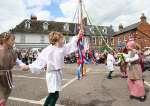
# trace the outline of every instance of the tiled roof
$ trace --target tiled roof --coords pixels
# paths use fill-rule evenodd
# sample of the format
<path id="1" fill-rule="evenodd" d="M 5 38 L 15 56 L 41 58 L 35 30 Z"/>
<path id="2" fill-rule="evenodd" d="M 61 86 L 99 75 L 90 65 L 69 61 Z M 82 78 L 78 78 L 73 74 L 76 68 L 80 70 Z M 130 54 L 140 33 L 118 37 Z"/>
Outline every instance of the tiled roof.
<path id="1" fill-rule="evenodd" d="M 140 24 L 140 22 L 133 24 L 124 28 L 120 31 L 114 33 L 114 36 L 116 36 L 129 31 L 136 29 Z"/>
<path id="2" fill-rule="evenodd" d="M 13 29 L 11 29 L 12 32 L 17 33 L 34 33 L 47 34 L 52 31 L 58 31 L 64 33 L 66 33 L 70 35 L 74 35 L 76 31 L 75 32 L 75 27 L 78 25 L 75 23 L 67 23 L 63 22 L 47 21 L 39 20 L 35 21 L 27 20 L 27 19 L 25 20 L 18 25 Z M 104 29 L 105 27 L 107 30 L 107 35 L 113 35 L 114 29 L 113 31 L 112 27 L 104 26 L 98 26 L 100 30 Z M 91 30 L 93 26 L 89 25 L 88 26 L 87 25 L 85 29 L 86 31 L 86 35 L 91 35 L 91 33 L 92 35 Z M 64 26 L 65 24 L 69 24 L 69 31 L 67 32 L 64 31 Z M 44 30 L 43 28 L 43 24 L 45 23 L 48 23 L 48 30 Z M 29 29 L 25 28 L 25 24 L 26 22 L 30 22 L 30 27 Z M 102 34 L 106 35 L 105 33 Z"/>

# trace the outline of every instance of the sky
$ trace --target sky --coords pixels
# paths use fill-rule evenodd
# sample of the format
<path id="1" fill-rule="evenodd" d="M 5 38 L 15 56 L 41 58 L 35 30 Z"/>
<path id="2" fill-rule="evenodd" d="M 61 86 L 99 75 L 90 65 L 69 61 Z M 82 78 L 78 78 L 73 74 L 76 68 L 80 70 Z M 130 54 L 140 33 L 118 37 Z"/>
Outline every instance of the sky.
<path id="1" fill-rule="evenodd" d="M 25 19 L 29 19 L 31 15 L 36 15 L 39 21 L 40 20 L 58 21 L 65 22 L 72 22 L 75 11 L 78 6 L 78 0 L 1 0 L 0 5 L 0 15 L 1 13 L 0 20 L 0 33 L 6 31 L 13 28 Z M 86 10 L 90 18 L 91 18 L 92 24 L 97 25 L 104 25 L 108 26 L 112 25 L 117 32 L 117 29 L 119 24 L 123 24 L 124 27 L 137 22 L 140 21 L 140 17 L 143 12 L 147 17 L 147 21 L 150 22 L 150 7 L 149 9 L 150 4 L 150 0 L 83 0 L 85 7 Z"/>

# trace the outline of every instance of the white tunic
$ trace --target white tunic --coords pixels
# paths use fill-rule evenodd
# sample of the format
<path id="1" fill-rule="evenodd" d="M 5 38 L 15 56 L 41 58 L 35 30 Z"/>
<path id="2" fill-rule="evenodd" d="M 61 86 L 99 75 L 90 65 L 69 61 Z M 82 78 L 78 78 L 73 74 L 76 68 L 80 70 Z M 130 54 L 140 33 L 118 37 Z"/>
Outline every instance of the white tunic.
<path id="1" fill-rule="evenodd" d="M 109 54 L 107 56 L 107 67 L 108 71 L 114 71 L 114 69 L 115 59 L 113 55 Z"/>
<path id="2" fill-rule="evenodd" d="M 74 36 L 71 41 L 62 48 L 60 48 L 50 45 L 42 51 L 40 55 L 38 57 L 36 61 L 29 65 L 29 67 L 32 73 L 34 73 L 38 74 L 42 71 L 42 67 L 43 69 L 45 65 L 47 65 L 46 80 L 49 94 L 50 93 L 54 93 L 56 91 L 61 91 L 62 79 L 62 71 L 64 64 L 64 56 L 73 52 L 77 49 L 77 40 L 78 40 L 77 36 Z"/>

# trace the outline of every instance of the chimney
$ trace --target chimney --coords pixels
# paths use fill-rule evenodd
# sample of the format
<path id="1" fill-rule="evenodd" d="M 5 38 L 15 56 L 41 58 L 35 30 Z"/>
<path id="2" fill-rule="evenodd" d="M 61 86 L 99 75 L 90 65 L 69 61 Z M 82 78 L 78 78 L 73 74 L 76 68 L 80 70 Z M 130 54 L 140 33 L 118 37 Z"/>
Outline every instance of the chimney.
<path id="1" fill-rule="evenodd" d="M 120 32 L 121 31 L 123 30 L 123 25 L 121 24 L 120 23 L 118 28 Z"/>
<path id="2" fill-rule="evenodd" d="M 143 12 L 142 15 L 140 18 L 141 19 L 141 23 L 146 23 L 147 22 L 147 18 L 144 14 Z"/>
<path id="3" fill-rule="evenodd" d="M 33 15 L 31 15 L 31 21 L 37 21 L 37 16 Z"/>

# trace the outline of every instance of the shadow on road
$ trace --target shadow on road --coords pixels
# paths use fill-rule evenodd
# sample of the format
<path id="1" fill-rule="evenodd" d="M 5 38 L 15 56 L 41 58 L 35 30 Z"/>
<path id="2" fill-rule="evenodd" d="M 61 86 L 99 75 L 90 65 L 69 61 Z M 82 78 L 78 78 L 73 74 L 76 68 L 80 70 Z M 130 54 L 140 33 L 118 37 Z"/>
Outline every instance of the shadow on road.
<path id="1" fill-rule="evenodd" d="M 65 100 L 61 101 L 61 104 L 67 106 L 112 106 L 113 101 L 111 100 L 104 101 L 96 99 L 97 100 L 91 100 L 89 103 L 85 104 L 76 103 L 74 100 L 68 99 L 63 99 Z"/>

